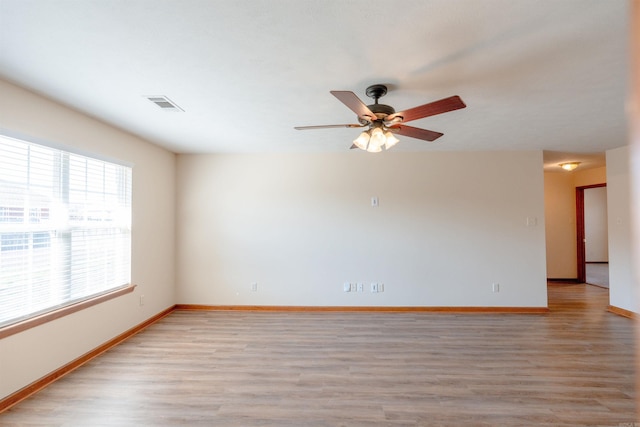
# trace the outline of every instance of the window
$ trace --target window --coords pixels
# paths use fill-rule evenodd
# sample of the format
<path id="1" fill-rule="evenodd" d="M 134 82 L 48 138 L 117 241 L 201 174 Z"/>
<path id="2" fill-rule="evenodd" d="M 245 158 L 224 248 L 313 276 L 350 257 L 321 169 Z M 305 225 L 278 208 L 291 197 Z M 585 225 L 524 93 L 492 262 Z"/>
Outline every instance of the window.
<path id="1" fill-rule="evenodd" d="M 9 325 L 128 286 L 130 282 L 131 210 L 131 168 L 21 140 L 0 135 L 0 327 Z"/>

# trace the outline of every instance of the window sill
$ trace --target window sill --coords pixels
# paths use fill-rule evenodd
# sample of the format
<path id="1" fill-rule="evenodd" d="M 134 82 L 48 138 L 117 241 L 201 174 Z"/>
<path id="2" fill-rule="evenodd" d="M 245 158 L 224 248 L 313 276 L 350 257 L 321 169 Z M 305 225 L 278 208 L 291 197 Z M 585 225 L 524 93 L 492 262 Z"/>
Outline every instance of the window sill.
<path id="1" fill-rule="evenodd" d="M 130 293 L 135 289 L 136 285 L 130 284 L 126 286 L 95 297 L 72 304 L 16 323 L 0 328 L 0 339 L 22 332 L 26 330 L 65 316 L 120 296 Z"/>

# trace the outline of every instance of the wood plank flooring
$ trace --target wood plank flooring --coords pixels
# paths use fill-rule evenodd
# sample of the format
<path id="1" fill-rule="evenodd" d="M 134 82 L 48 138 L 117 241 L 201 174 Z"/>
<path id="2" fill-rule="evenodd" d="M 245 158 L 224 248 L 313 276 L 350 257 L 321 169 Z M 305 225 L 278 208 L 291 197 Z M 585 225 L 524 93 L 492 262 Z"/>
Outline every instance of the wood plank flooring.
<path id="1" fill-rule="evenodd" d="M 504 426 L 611 426 L 632 425 L 636 420 L 634 381 L 634 321 L 606 312 L 609 290 L 583 284 L 579 285 L 550 285 L 550 314 L 495 314 L 287 312 L 217 312 L 177 311 L 1 415 L 1 426 Z"/>

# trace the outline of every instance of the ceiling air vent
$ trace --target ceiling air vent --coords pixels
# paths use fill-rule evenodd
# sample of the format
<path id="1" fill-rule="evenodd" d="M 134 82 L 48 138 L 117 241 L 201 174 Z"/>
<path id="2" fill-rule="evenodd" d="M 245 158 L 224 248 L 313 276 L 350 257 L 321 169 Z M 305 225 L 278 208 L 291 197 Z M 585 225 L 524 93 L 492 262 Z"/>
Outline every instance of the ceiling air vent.
<path id="1" fill-rule="evenodd" d="M 165 111 L 182 112 L 185 111 L 170 100 L 166 96 L 160 95 L 156 95 L 154 96 L 145 96 L 148 100 L 152 102 Z"/>

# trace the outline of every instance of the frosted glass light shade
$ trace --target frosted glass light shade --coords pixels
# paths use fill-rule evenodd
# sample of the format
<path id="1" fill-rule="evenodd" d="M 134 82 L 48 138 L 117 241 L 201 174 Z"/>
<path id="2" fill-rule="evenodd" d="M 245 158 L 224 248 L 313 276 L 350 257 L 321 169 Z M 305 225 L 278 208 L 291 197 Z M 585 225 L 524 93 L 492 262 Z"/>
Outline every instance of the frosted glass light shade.
<path id="1" fill-rule="evenodd" d="M 385 136 L 383 132 L 380 128 L 374 128 L 371 132 L 371 137 L 369 141 L 369 147 L 368 151 L 373 152 L 379 152 L 385 143 Z M 375 151 L 370 150 L 373 148 Z"/>
<path id="2" fill-rule="evenodd" d="M 581 162 L 567 162 L 569 163 L 564 163 L 560 164 L 560 167 L 565 170 L 570 171 L 572 171 L 577 168 L 580 163 Z"/>
<path id="3" fill-rule="evenodd" d="M 384 134 L 386 138 L 385 147 L 385 149 L 389 149 L 398 143 L 400 141 L 389 131 L 388 131 Z"/>
<path id="4" fill-rule="evenodd" d="M 366 151 L 370 152 L 371 153 L 377 153 L 382 151 L 382 150 L 381 146 L 376 146 L 370 143 L 369 146 Z"/>
<path id="5" fill-rule="evenodd" d="M 358 138 L 356 138 L 353 142 L 357 147 L 363 150 L 366 150 L 370 138 L 368 133 L 365 131 L 360 134 Z"/>

